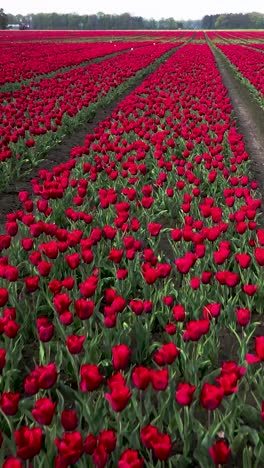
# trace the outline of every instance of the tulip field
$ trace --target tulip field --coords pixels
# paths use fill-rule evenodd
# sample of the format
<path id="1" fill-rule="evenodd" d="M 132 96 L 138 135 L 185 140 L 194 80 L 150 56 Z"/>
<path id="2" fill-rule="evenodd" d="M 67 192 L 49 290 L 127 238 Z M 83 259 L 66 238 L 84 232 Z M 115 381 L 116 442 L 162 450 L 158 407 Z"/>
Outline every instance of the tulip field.
<path id="1" fill-rule="evenodd" d="M 69 145 L 69 154 L 48 169 L 39 168 L 37 177 L 32 177 L 30 185 L 17 193 L 17 209 L 9 212 L 0 226 L 0 468 L 76 467 L 123 468 L 264 467 L 264 330 L 263 325 L 264 291 L 264 234 L 261 189 L 251 166 L 251 154 L 237 123 L 236 115 L 215 57 L 219 53 L 249 89 L 254 88 L 260 113 L 264 94 L 264 32 L 136 31 L 132 32 L 38 31 L 1 31 L 0 50 L 2 68 L 0 72 L 0 215 L 2 196 L 40 163 L 53 146 L 86 125 L 99 109 L 119 98 L 113 110 L 76 145 Z"/>

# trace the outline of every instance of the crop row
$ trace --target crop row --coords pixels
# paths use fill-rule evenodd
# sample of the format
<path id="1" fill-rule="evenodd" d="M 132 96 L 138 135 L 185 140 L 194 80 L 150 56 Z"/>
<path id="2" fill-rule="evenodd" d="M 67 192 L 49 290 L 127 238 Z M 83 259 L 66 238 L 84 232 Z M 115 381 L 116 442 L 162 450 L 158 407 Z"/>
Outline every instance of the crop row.
<path id="1" fill-rule="evenodd" d="M 263 99 L 264 91 L 264 77 L 263 73 L 264 65 L 264 57 L 263 53 L 247 47 L 239 45 L 235 45 L 217 44 L 217 46 L 237 69 L 240 74 L 245 78 L 255 87 L 258 92 L 259 96 Z"/>
<path id="2" fill-rule="evenodd" d="M 120 42 L 78 43 L 32 43 L 29 48 L 28 43 L 18 42 L 12 43 L 3 43 L 0 49 L 1 70 L 0 75 L 0 85 L 27 80 L 33 80 L 39 75 L 47 74 L 61 68 L 77 66 L 84 62 L 133 47 L 148 45 L 149 43 Z"/>
<path id="3" fill-rule="evenodd" d="M 8 181 L 12 172 L 21 172 L 25 164 L 35 164 L 57 136 L 71 130 L 73 117 L 81 118 L 82 112 L 88 112 L 90 106 L 104 98 L 111 91 L 117 88 L 131 77 L 135 76 L 138 71 L 144 69 L 178 44 L 162 44 L 148 45 L 144 47 L 132 48 L 127 52 L 105 60 L 99 64 L 94 63 L 83 67 L 76 67 L 65 73 L 58 73 L 52 78 L 36 81 L 12 93 L 8 92 L 2 93 L 0 97 L 1 121 L 0 140 L 0 170 L 3 175 L 3 182 Z"/>
<path id="4" fill-rule="evenodd" d="M 120 467 L 199 466 L 223 465 L 231 455 L 241 457 L 246 466 L 263 461 L 263 439 L 262 370 L 260 362 L 264 360 L 264 340 L 257 328 L 263 302 L 264 231 L 258 228 L 257 219 L 261 201 L 258 196 L 257 184 L 249 179 L 249 157 L 231 116 L 232 108 L 209 46 L 204 45 L 187 45 L 176 52 L 119 105 L 110 117 L 101 122 L 93 134 L 88 134 L 84 145 L 73 148 L 68 162 L 48 171 L 40 171 L 39 178 L 33 181 L 34 197 L 30 198 L 28 192 L 20 192 L 21 210 L 8 215 L 4 233 L 0 238 L 0 294 L 2 345 L 0 350 L 2 375 L 0 405 L 3 442 L 2 453 L 10 457 L 2 466 L 9 467 L 14 456 L 18 467 L 25 461 L 33 459 L 36 466 L 116 466 Z"/>

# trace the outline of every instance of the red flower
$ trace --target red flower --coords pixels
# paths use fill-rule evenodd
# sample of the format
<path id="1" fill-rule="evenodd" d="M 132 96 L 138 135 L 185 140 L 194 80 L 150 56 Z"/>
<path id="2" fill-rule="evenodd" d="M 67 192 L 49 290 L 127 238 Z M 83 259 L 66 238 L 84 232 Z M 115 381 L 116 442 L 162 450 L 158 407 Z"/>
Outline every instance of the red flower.
<path id="1" fill-rule="evenodd" d="M 217 408 L 220 405 L 224 395 L 224 391 L 222 387 L 220 387 L 206 383 L 205 383 L 202 388 L 201 395 L 200 394 L 201 403 L 204 408 L 208 410 L 213 410 Z"/>
<path id="2" fill-rule="evenodd" d="M 201 320 L 196 320 L 186 323 L 186 330 L 183 335 L 183 339 L 186 341 L 190 340 L 193 341 L 198 341 L 203 335 L 208 333 L 210 326 L 210 321 L 207 319 L 199 319 Z"/>
<path id="3" fill-rule="evenodd" d="M 115 434 L 113 430 L 103 430 L 99 433 L 98 440 L 99 445 L 102 444 L 105 448 L 105 449 L 108 454 L 114 451 L 116 446 L 117 439 Z"/>
<path id="4" fill-rule="evenodd" d="M 250 364 L 261 361 L 264 361 L 264 336 L 260 336 L 255 338 L 255 349 L 256 355 L 250 354 L 246 354 L 246 360 L 248 364 Z"/>
<path id="5" fill-rule="evenodd" d="M 109 260 L 113 261 L 115 263 L 120 263 L 123 255 L 124 250 L 112 249 L 109 254 Z"/>
<path id="6" fill-rule="evenodd" d="M 126 385 L 117 383 L 112 386 L 110 395 L 109 393 L 105 393 L 105 397 L 109 402 L 113 410 L 117 412 L 121 412 L 127 405 L 132 395 L 132 394 L 129 388 Z"/>
<path id="7" fill-rule="evenodd" d="M 234 372 L 229 372 L 231 373 L 226 373 L 222 375 L 218 378 L 216 380 L 224 390 L 224 395 L 230 395 L 238 391 L 238 387 L 237 383 L 238 379 L 237 374 Z"/>
<path id="8" fill-rule="evenodd" d="M 103 468 L 106 466 L 108 459 L 108 455 L 104 445 L 100 444 L 95 448 L 95 449 L 92 455 L 92 461 L 95 467 L 98 468 Z"/>
<path id="9" fill-rule="evenodd" d="M 154 453 L 154 454 L 158 460 L 166 461 L 169 457 L 172 449 L 172 444 L 171 439 L 169 435 L 165 434 L 158 433 L 158 435 L 152 440 L 151 447 Z"/>
<path id="10" fill-rule="evenodd" d="M 250 319 L 250 310 L 248 309 L 236 309 L 236 315 L 238 324 L 244 327 L 249 323 Z"/>
<path id="11" fill-rule="evenodd" d="M 1 395 L 0 401 L 0 405 L 2 412 L 8 416 L 12 416 L 16 414 L 18 410 L 20 395 L 19 393 L 5 392 Z"/>
<path id="12" fill-rule="evenodd" d="M 23 468 L 22 462 L 17 458 L 13 457 L 8 457 L 4 462 L 2 466 L 2 468 Z"/>
<path id="13" fill-rule="evenodd" d="M 55 440 L 55 444 L 56 444 L 61 462 L 65 464 L 66 466 L 77 463 L 83 452 L 83 444 L 82 437 L 80 433 L 76 431 L 77 432 L 64 433 L 60 441 L 57 437 Z"/>
<path id="14" fill-rule="evenodd" d="M 78 417 L 76 411 L 72 410 L 63 410 L 61 414 L 61 422 L 62 426 L 65 431 L 74 431 L 76 428 L 78 424 Z"/>
<path id="15" fill-rule="evenodd" d="M 38 455 L 42 447 L 42 432 L 41 428 L 36 427 L 31 429 L 27 426 L 23 426 L 22 428 L 14 431 L 15 440 L 17 448 L 17 456 L 24 460 L 32 459 L 34 456 Z"/>
<path id="16" fill-rule="evenodd" d="M 32 415 L 37 422 L 42 425 L 50 425 L 52 421 L 54 414 L 56 406 L 56 403 L 52 402 L 49 398 L 40 398 L 40 399 L 36 401 L 34 409 L 32 411 Z"/>
<path id="17" fill-rule="evenodd" d="M 92 300 L 78 299 L 75 302 L 75 312 L 78 317 L 82 320 L 85 320 L 90 318 L 93 313 L 94 309 L 94 303 Z"/>
<path id="18" fill-rule="evenodd" d="M 121 454 L 121 455 L 119 459 L 118 466 L 118 468 L 143 468 L 144 464 L 144 460 L 140 458 L 139 459 L 139 454 L 137 450 L 127 449 Z"/>
<path id="19" fill-rule="evenodd" d="M 150 234 L 150 235 L 155 237 L 158 236 L 162 227 L 162 224 L 156 223 L 149 223 L 147 226 L 148 230 Z"/>
<path id="20" fill-rule="evenodd" d="M 80 369 L 81 382 L 80 383 L 80 389 L 84 392 L 97 390 L 102 382 L 103 378 L 103 377 L 98 368 L 96 365 L 87 364 L 83 364 Z"/>
<path id="21" fill-rule="evenodd" d="M 257 247 L 254 252 L 255 258 L 259 266 L 264 266 L 264 248 Z M 264 245 L 264 235 L 263 237 L 263 243 L 262 241 L 261 245 Z M 259 231 L 258 234 L 259 236 Z"/>
<path id="22" fill-rule="evenodd" d="M 248 254 L 236 254 L 235 257 L 236 261 L 238 262 L 242 269 L 243 268 L 248 268 L 251 262 L 251 256 Z"/>
<path id="23" fill-rule="evenodd" d="M 242 287 L 243 291 L 249 296 L 253 296 L 256 293 L 257 289 L 257 285 L 249 284 L 244 284 Z"/>
<path id="24" fill-rule="evenodd" d="M 105 225 L 103 229 L 103 233 L 106 238 L 110 240 L 113 240 L 116 235 L 117 231 L 117 229 L 112 227 L 113 226 L 109 226 Z"/>
<path id="25" fill-rule="evenodd" d="M 184 322 L 185 318 L 185 310 L 183 306 L 181 305 L 175 305 L 173 308 L 173 313 L 174 319 L 178 322 Z"/>
<path id="26" fill-rule="evenodd" d="M 71 335 L 66 337 L 66 344 L 68 349 L 71 354 L 78 354 L 82 351 L 83 347 L 83 344 L 85 340 L 85 336 L 84 335 L 80 336 L 75 335 Z"/>
<path id="27" fill-rule="evenodd" d="M 56 259 L 58 255 L 59 251 L 57 242 L 55 241 L 51 241 L 47 243 L 43 243 L 39 245 L 39 250 L 45 254 L 49 259 Z"/>
<path id="28" fill-rule="evenodd" d="M 141 429 L 140 436 L 141 441 L 143 444 L 147 449 L 151 449 L 152 447 L 152 443 L 156 438 L 158 435 L 158 428 L 152 425 L 148 425 Z"/>
<path id="29" fill-rule="evenodd" d="M 54 296 L 53 301 L 54 306 L 56 311 L 58 314 L 62 314 L 63 312 L 67 311 L 72 301 L 68 295 L 67 293 L 62 293 Z"/>
<path id="30" fill-rule="evenodd" d="M 39 317 L 37 320 L 37 328 L 38 334 L 40 341 L 45 342 L 49 342 L 52 338 L 54 334 L 54 325 L 50 323 L 46 317 Z"/>
<path id="31" fill-rule="evenodd" d="M 97 445 L 97 437 L 96 437 L 92 434 L 88 434 L 85 439 L 84 442 L 84 452 L 89 455 L 92 455 Z"/>
<path id="32" fill-rule="evenodd" d="M 54 363 L 50 363 L 47 365 L 38 367 L 37 372 L 38 370 L 38 380 L 39 388 L 44 389 L 48 389 L 50 388 L 56 383 L 58 374 L 57 371 L 56 367 Z"/>
<path id="33" fill-rule="evenodd" d="M 35 277 L 28 277 L 24 279 L 26 290 L 29 292 L 34 292 L 38 289 L 39 277 L 37 276 L 33 276 Z"/>
<path id="34" fill-rule="evenodd" d="M 79 266 L 80 262 L 80 257 L 78 253 L 76 252 L 77 253 L 70 254 L 65 256 L 65 259 L 69 268 L 73 270 L 77 268 Z"/>
<path id="35" fill-rule="evenodd" d="M 180 350 L 178 349 L 177 348 L 175 344 L 171 342 L 171 343 L 166 344 L 162 345 L 161 349 L 155 352 L 153 358 L 154 360 L 159 366 L 170 365 L 175 361 L 176 357 L 180 354 Z"/>
<path id="36" fill-rule="evenodd" d="M 196 389 L 196 386 L 191 385 L 188 383 L 179 383 L 178 387 L 177 388 L 175 397 L 177 402 L 181 405 L 184 406 L 188 406 L 192 403 L 193 397 L 193 395 Z"/>
<path id="37" fill-rule="evenodd" d="M 216 466 L 226 464 L 231 453 L 231 451 L 227 444 L 224 440 L 218 440 L 209 450 L 210 455 Z"/>
<path id="38" fill-rule="evenodd" d="M 94 295 L 94 294 L 96 290 L 98 281 L 98 277 L 96 276 L 90 276 L 90 277 L 86 279 L 83 283 L 80 284 L 79 288 L 81 293 L 85 298 L 89 298 Z"/>
<path id="39" fill-rule="evenodd" d="M 196 259 L 195 255 L 193 253 L 189 252 L 187 252 L 183 258 L 179 258 L 175 260 L 175 263 L 177 268 L 179 272 L 183 274 L 187 274 L 195 263 Z"/>
<path id="40" fill-rule="evenodd" d="M 8 295 L 8 290 L 5 288 L 0 288 L 0 307 L 1 307 L 5 306 L 8 300 L 9 294 Z"/>
<path id="41" fill-rule="evenodd" d="M 139 300 L 131 300 L 129 303 L 129 305 L 134 313 L 137 315 L 141 315 L 143 313 L 144 309 L 144 303 L 143 301 L 138 299 Z"/>
<path id="42" fill-rule="evenodd" d="M 204 307 L 203 308 L 203 314 L 204 318 L 210 320 L 214 317 L 216 318 L 217 317 L 220 315 L 221 308 L 221 304 L 219 303 L 211 303 Z"/>
<path id="43" fill-rule="evenodd" d="M 158 391 L 162 391 L 166 389 L 168 385 L 169 374 L 168 369 L 156 370 L 154 370 L 154 369 L 150 371 L 150 375 L 151 383 L 154 389 Z"/>
<path id="44" fill-rule="evenodd" d="M 127 368 L 131 354 L 131 350 L 128 346 L 124 344 L 119 344 L 121 345 L 117 345 L 112 348 L 112 360 L 113 366 L 115 371 L 121 370 L 125 370 Z"/>
<path id="45" fill-rule="evenodd" d="M 0 348 L 0 373 L 2 373 L 2 371 L 6 364 L 6 350 L 4 348 Z"/>
<path id="46" fill-rule="evenodd" d="M 177 329 L 176 325 L 172 323 L 171 324 L 170 322 L 166 324 L 165 329 L 166 333 L 168 333 L 170 335 L 174 335 L 176 333 Z"/>
<path id="47" fill-rule="evenodd" d="M 142 366 L 139 366 L 135 367 L 132 373 L 132 380 L 134 385 L 141 390 L 145 390 L 148 386 L 150 381 L 150 372 L 148 368 Z"/>

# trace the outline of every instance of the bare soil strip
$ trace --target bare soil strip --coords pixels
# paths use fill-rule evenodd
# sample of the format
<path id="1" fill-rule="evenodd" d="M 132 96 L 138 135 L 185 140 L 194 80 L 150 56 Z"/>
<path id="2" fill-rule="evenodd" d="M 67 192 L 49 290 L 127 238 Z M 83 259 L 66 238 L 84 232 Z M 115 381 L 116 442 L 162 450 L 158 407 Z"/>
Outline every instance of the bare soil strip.
<path id="1" fill-rule="evenodd" d="M 223 59 L 220 53 L 213 47 L 209 44 L 213 53 L 224 84 L 228 91 L 234 111 L 235 117 L 239 131 L 243 134 L 246 146 L 246 150 L 250 156 L 251 162 L 251 170 L 259 184 L 259 189 L 264 200 L 264 112 L 257 103 L 246 86 L 235 75 L 229 63 Z"/>

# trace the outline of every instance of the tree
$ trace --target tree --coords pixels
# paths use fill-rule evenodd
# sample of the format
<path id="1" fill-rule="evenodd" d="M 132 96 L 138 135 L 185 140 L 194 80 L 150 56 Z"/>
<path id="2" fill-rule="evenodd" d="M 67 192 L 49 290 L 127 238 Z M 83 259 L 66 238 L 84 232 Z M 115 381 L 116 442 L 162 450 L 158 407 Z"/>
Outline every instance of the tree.
<path id="1" fill-rule="evenodd" d="M 6 29 L 8 24 L 8 16 L 5 14 L 3 9 L 1 7 L 0 9 L 0 29 Z"/>

